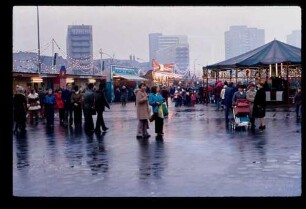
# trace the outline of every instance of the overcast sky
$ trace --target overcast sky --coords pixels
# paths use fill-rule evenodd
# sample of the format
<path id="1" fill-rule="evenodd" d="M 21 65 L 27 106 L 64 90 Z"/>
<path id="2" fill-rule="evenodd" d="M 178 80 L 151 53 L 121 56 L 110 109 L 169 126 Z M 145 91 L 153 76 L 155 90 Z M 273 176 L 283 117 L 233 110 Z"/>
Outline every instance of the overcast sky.
<path id="1" fill-rule="evenodd" d="M 170 6 L 157 7 L 125 6 L 90 6 L 86 7 L 82 6 L 40 6 L 39 10 L 41 55 L 51 55 L 52 51 L 52 47 L 48 45 L 53 37 L 63 52 L 66 53 L 66 38 L 68 25 L 76 25 L 81 24 L 92 25 L 93 31 L 93 53 L 94 59 L 100 59 L 99 49 L 102 48 L 103 52 L 110 54 L 115 54 L 115 58 L 120 59 L 129 59 L 129 55 L 132 54 L 145 61 L 149 61 L 149 41 L 148 34 L 158 32 L 167 35 L 187 35 L 188 37 L 190 52 L 190 65 L 196 65 L 196 69 L 204 65 L 216 63 L 225 59 L 224 42 L 224 32 L 229 30 L 229 27 L 233 25 L 245 25 L 248 27 L 254 27 L 265 30 L 265 44 L 275 39 L 286 43 L 286 37 L 294 30 L 301 30 L 301 11 L 300 7 L 294 6 L 263 6 L 251 7 L 247 6 L 235 7 L 190 6 L 186 7 Z M 37 51 L 38 46 L 37 41 L 37 12 L 36 7 L 30 6 L 15 6 L 13 9 L 13 52 L 20 51 Z M 55 51 L 66 58 L 64 54 L 55 47 Z"/>

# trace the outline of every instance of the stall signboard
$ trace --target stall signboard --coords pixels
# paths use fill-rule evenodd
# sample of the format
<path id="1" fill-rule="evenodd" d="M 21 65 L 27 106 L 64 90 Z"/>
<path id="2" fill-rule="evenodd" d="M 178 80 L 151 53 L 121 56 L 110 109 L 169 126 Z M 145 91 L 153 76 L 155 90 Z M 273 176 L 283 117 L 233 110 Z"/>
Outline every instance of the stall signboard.
<path id="1" fill-rule="evenodd" d="M 135 68 L 122 67 L 116 66 L 112 66 L 111 69 L 111 79 L 113 75 L 138 75 L 139 71 L 139 69 Z"/>

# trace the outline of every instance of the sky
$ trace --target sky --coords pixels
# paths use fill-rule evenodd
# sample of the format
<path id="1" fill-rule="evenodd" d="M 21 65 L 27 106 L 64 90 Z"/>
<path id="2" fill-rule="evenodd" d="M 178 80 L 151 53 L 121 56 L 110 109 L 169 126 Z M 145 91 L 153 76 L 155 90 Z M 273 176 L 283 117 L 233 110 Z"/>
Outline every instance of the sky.
<path id="1" fill-rule="evenodd" d="M 94 59 L 100 59 L 99 49 L 110 55 L 115 55 L 115 59 L 129 59 L 129 55 L 134 55 L 140 61 L 149 61 L 149 33 L 161 33 L 164 35 L 187 35 L 189 44 L 191 68 L 201 71 L 201 67 L 225 60 L 224 39 L 224 32 L 229 30 L 229 27 L 235 25 L 243 25 L 265 30 L 265 44 L 276 39 L 285 43 L 287 35 L 291 34 L 293 30 L 301 30 L 301 8 L 297 6 L 209 6 L 100 6 L 39 6 L 39 18 L 41 55 L 52 56 L 52 49 L 51 40 L 54 39 L 60 48 L 60 50 L 55 46 L 53 51 L 66 58 L 66 38 L 68 25 L 92 25 L 93 35 L 93 55 Z M 37 20 L 37 6 L 14 6 L 13 11 L 13 52 L 24 51 L 38 52 L 38 45 Z M 103 54 L 104 58 L 108 57 Z"/>

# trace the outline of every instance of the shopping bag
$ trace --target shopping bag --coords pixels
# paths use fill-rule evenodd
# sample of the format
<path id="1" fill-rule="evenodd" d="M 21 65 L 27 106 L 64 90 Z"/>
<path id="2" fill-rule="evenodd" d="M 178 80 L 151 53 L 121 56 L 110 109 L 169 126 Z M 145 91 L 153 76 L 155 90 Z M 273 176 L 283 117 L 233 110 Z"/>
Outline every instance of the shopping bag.
<path id="1" fill-rule="evenodd" d="M 163 115 L 166 116 L 168 115 L 168 109 L 165 103 L 163 103 L 162 106 L 163 111 Z"/>
<path id="2" fill-rule="evenodd" d="M 163 112 L 163 108 L 162 105 L 159 105 L 158 108 L 158 117 L 160 118 L 164 118 Z"/>

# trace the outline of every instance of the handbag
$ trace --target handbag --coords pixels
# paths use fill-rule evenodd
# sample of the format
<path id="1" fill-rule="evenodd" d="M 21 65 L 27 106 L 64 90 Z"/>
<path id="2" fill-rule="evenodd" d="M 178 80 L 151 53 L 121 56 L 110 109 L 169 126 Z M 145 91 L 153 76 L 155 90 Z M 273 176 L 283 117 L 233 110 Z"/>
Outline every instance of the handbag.
<path id="1" fill-rule="evenodd" d="M 152 114 L 149 119 L 150 122 L 153 122 L 155 120 L 155 116 L 156 115 Z"/>
<path id="2" fill-rule="evenodd" d="M 165 103 L 162 103 L 163 115 L 163 116 L 167 116 L 168 114 L 168 109 Z"/>

